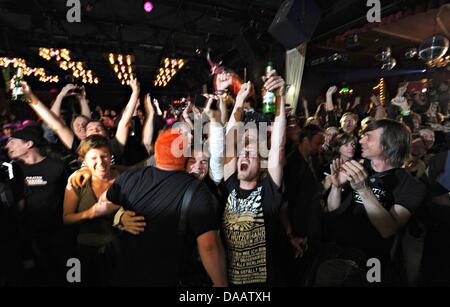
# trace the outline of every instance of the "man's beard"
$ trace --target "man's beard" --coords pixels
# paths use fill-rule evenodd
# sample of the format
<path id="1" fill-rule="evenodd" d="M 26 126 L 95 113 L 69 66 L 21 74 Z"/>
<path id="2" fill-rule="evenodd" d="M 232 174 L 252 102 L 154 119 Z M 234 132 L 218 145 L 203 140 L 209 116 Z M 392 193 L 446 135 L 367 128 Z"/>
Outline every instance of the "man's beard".
<path id="1" fill-rule="evenodd" d="M 258 172 L 254 172 L 250 171 L 240 172 L 238 170 L 238 180 L 247 181 L 253 181 L 257 179 L 258 177 Z"/>

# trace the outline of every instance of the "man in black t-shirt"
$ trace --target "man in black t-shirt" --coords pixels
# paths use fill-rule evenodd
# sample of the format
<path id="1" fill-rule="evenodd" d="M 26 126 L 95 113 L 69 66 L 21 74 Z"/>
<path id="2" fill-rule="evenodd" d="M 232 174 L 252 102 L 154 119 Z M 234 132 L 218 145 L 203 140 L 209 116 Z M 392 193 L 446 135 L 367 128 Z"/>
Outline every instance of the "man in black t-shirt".
<path id="1" fill-rule="evenodd" d="M 286 232 L 294 249 L 299 254 L 303 253 L 302 247 L 305 243 L 305 238 L 308 237 L 310 243 L 318 243 L 321 239 L 321 224 L 320 217 L 322 210 L 321 202 L 322 190 L 320 176 L 313 166 L 312 155 L 319 153 L 324 141 L 323 131 L 320 127 L 313 125 L 308 125 L 302 129 L 298 146 L 287 158 L 287 162 L 284 170 L 285 178 L 285 196 L 288 202 L 288 205 L 283 212 L 285 216 Z"/>
<path id="2" fill-rule="evenodd" d="M 357 250 L 359 257 L 363 258 L 363 269 L 367 269 L 364 262 L 371 258 L 377 258 L 381 263 L 381 283 L 391 283 L 395 277 L 391 275 L 390 251 L 392 247 L 394 235 L 405 225 L 424 200 L 426 193 L 424 185 L 410 175 L 402 167 L 404 161 L 407 156 L 410 142 L 410 133 L 404 125 L 395 121 L 385 119 L 371 122 L 363 132 L 360 142 L 362 149 L 362 157 L 368 160 L 366 164 L 355 161 L 344 162 L 337 160 L 333 161 L 331 168 L 332 187 L 327 201 L 327 223 L 332 241 L 345 249 Z"/>
<path id="3" fill-rule="evenodd" d="M 279 235 L 281 230 L 281 226 L 279 212 L 281 204 L 281 189 L 283 169 L 285 133 L 286 127 L 284 87 L 284 80 L 271 71 L 265 84 L 266 90 L 274 92 L 279 89 L 279 96 L 277 96 L 277 110 L 271 136 L 271 146 L 268 156 L 268 173 L 264 178 L 261 168 L 261 154 L 258 140 L 251 136 L 254 131 L 250 131 L 250 137 L 244 137 L 247 144 L 239 154 L 239 157 L 226 158 L 224 168 L 224 178 L 228 196 L 224 211 L 222 227 L 228 262 L 228 277 L 230 283 L 237 286 L 246 285 L 280 285 L 283 281 L 280 275 L 280 261 L 279 257 L 280 245 Z M 233 112 L 227 127 L 227 137 L 233 135 L 245 100 L 250 95 L 252 86 L 250 82 L 242 85 L 237 97 Z"/>
<path id="4" fill-rule="evenodd" d="M 120 240 L 122 256 L 119 263 L 118 274 L 116 282 L 120 285 L 175 286 L 182 277 L 183 271 L 182 260 L 188 258 L 184 255 L 191 255 L 192 248 L 197 243 L 200 256 L 205 269 L 215 286 L 226 286 L 225 258 L 218 233 L 218 226 L 213 203 L 213 199 L 206 186 L 202 182 L 193 195 L 187 214 L 187 230 L 183 239 L 179 235 L 180 208 L 185 194 L 189 185 L 196 179 L 188 174 L 184 170 L 186 158 L 173 152 L 172 148 L 183 149 L 175 146 L 183 140 L 183 134 L 171 129 L 160 133 L 155 145 L 155 153 L 156 167 L 150 167 L 143 169 L 125 172 L 119 177 L 107 192 L 105 197 L 106 201 L 121 205 L 125 210 L 134 211 L 137 215 L 145 217 L 146 228 L 139 236 L 123 233 Z M 183 256 L 179 254 L 179 246 L 183 246 Z M 99 212 L 104 211 L 99 204 Z"/>
<path id="5" fill-rule="evenodd" d="M 10 139 L 6 147 L 10 158 L 18 161 L 18 166 L 24 176 L 27 190 L 25 197 L 24 216 L 24 222 L 30 242 L 32 259 L 26 259 L 26 266 L 30 268 L 34 267 L 36 274 L 31 282 L 43 285 L 52 285 L 64 283 L 65 275 L 65 264 L 70 255 L 70 234 L 62 228 L 62 219 L 65 182 L 68 176 L 66 167 L 62 161 L 49 158 L 42 155 L 38 148 L 46 144 L 39 131 L 32 127 L 27 127 L 22 130 L 15 132 Z"/>

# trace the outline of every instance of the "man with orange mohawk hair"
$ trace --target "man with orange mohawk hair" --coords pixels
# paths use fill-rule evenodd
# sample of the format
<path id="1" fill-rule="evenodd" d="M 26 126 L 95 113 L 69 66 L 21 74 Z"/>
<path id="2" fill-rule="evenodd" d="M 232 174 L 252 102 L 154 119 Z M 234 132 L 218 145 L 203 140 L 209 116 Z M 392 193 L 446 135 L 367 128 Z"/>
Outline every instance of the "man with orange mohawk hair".
<path id="1" fill-rule="evenodd" d="M 218 233 L 219 226 L 214 211 L 214 200 L 205 184 L 198 181 L 192 176 L 185 172 L 186 157 L 182 153 L 188 143 L 181 131 L 174 129 L 168 129 L 159 135 L 155 144 L 155 154 L 156 166 L 137 170 L 131 170 L 124 173 L 118 178 L 107 192 L 105 206 L 110 208 L 112 203 L 120 205 L 126 210 L 134 211 L 137 215 L 145 217 L 145 230 L 137 236 L 125 233 L 121 236 L 122 252 L 117 275 L 117 284 L 127 286 L 176 286 L 183 277 L 186 267 L 182 260 L 189 259 L 188 255 L 192 255 L 192 250 L 196 243 L 204 267 L 214 286 L 227 286 L 225 259 L 223 248 Z M 186 200 L 185 194 L 191 194 L 190 202 Z M 99 211 L 106 209 L 99 206 Z"/>

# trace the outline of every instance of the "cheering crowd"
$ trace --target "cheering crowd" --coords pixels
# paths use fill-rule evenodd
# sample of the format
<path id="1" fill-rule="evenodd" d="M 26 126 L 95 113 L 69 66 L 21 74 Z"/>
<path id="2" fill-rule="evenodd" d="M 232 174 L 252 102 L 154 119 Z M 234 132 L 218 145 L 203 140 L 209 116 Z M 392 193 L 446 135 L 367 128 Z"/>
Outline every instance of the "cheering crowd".
<path id="1" fill-rule="evenodd" d="M 337 88 L 332 85 L 310 115 L 311 105 L 305 100 L 298 103 L 297 115 L 288 114 L 285 98 L 286 84 L 272 69 L 264 77 L 264 89 L 276 93 L 275 114 L 263 114 L 252 82 L 242 83 L 235 96 L 228 89 L 233 83 L 231 75 L 223 71 L 216 77 L 213 94 L 204 94 L 205 105 L 197 105 L 188 99 L 162 105 L 146 93 L 140 106 L 140 83 L 136 80 L 130 81 L 131 97 L 121 113 L 96 107 L 93 111 L 85 89 L 73 84 L 65 85 L 50 107 L 38 99 L 25 81 L 21 83 L 28 104 L 40 120 L 19 123 L 10 113 L 3 121 L 0 226 L 0 286 L 40 285 L 78 286 L 67 279 L 67 260 L 75 258 L 81 263 L 81 286 L 378 286 L 448 285 L 450 281 L 450 248 L 446 241 L 450 232 L 449 84 L 443 81 L 432 94 L 408 93 L 404 83 L 385 105 L 375 94 L 367 103 L 358 97 L 345 105 L 337 101 Z M 378 261 L 380 270 L 369 281 L 370 259 Z M 65 99 L 77 102 L 71 113 L 62 108 Z"/>

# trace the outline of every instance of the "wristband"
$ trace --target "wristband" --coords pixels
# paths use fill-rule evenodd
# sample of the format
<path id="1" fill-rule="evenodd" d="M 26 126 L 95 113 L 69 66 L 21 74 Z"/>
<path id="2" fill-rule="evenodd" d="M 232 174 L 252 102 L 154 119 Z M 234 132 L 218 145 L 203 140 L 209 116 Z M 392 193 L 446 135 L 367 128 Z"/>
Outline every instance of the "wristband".
<path id="1" fill-rule="evenodd" d="M 120 208 L 116 213 L 113 220 L 113 224 L 112 226 L 117 228 L 121 230 L 125 229 L 124 228 L 121 224 L 121 218 L 125 211 L 121 206 Z"/>
<path id="2" fill-rule="evenodd" d="M 409 110 L 403 110 L 402 112 L 401 110 L 401 115 L 404 116 L 409 116 L 411 111 Z"/>

